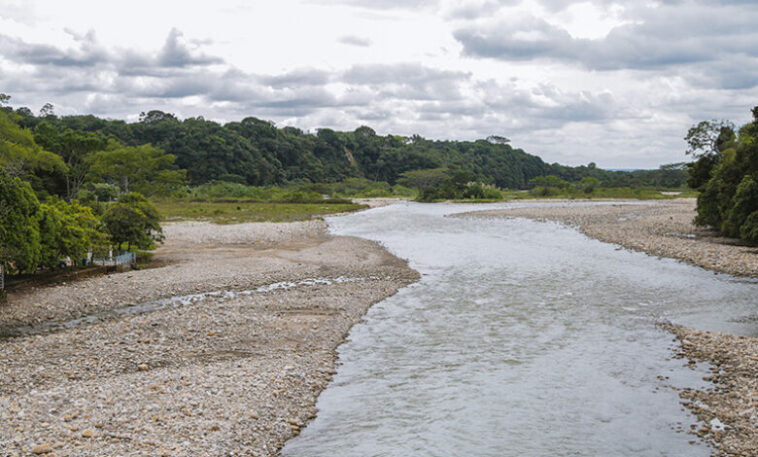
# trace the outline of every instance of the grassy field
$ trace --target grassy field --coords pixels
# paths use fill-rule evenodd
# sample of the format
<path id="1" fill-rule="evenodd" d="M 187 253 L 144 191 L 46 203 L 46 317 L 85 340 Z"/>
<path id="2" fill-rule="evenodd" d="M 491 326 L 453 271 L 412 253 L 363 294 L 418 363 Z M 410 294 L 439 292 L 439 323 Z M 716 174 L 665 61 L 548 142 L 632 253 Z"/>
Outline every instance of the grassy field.
<path id="1" fill-rule="evenodd" d="M 354 211 L 367 206 L 349 203 L 284 203 L 237 201 L 190 201 L 174 200 L 172 201 L 156 201 L 155 205 L 159 211 L 164 221 L 193 220 L 208 221 L 219 224 L 229 224 L 247 222 L 286 222 L 308 220 L 313 218 L 337 213 Z"/>

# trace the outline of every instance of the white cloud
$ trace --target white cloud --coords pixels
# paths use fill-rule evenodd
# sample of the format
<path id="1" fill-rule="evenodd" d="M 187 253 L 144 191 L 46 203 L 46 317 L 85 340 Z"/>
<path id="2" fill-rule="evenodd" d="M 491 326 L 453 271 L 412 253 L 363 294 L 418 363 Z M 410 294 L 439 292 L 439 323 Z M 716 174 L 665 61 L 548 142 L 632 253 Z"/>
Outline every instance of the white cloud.
<path id="1" fill-rule="evenodd" d="M 320 126 L 350 130 L 367 123 L 380 133 L 419 134 L 432 138 L 474 139 L 497 133 L 513 139 L 514 145 L 551 161 L 576 164 L 592 161 L 607 167 L 648 167 L 684 160 L 682 137 L 690 125 L 698 120 L 725 117 L 744 123 L 758 97 L 757 12 L 747 0 L 661 0 L 656 4 L 626 0 L 503 0 L 390 2 L 282 0 L 273 3 L 226 0 L 189 6 L 184 2 L 136 0 L 127 4 L 81 0 L 63 1 L 8 2 L 0 12 L 0 91 L 12 94 L 14 106 L 28 105 L 34 111 L 49 101 L 63 114 L 88 113 L 134 120 L 138 112 L 153 109 L 226 121 L 253 115 L 309 130 Z"/>

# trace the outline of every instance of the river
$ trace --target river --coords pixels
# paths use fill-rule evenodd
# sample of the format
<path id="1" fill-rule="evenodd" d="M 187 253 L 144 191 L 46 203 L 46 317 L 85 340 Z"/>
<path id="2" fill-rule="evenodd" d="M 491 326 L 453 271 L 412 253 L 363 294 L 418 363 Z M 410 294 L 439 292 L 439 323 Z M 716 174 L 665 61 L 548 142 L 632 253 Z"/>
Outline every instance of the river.
<path id="1" fill-rule="evenodd" d="M 450 214 L 509 206 L 504 204 L 482 206 L 403 203 L 328 220 L 334 234 L 355 236 L 378 241 L 422 274 L 422 280 L 373 307 L 339 350 L 339 367 L 332 384 L 320 395 L 318 417 L 284 447 L 283 456 L 708 456 L 712 449 L 685 432 L 696 419 L 681 407 L 677 392 L 670 387 L 701 387 L 708 367 L 686 368 L 684 361 L 673 359 L 674 337 L 655 325 L 661 319 L 701 329 L 756 335 L 755 304 L 758 288 L 755 281 L 733 278 L 667 259 L 659 259 L 590 239 L 576 231 L 556 224 L 519 219 L 452 218 Z"/>

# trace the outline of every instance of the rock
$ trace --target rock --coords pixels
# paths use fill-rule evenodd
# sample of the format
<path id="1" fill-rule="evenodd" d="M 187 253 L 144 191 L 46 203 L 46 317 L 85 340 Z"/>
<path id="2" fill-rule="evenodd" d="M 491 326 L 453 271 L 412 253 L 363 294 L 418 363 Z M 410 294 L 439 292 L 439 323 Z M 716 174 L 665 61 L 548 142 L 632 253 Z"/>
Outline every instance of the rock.
<path id="1" fill-rule="evenodd" d="M 148 371 L 149 369 L 150 368 L 148 364 L 143 363 L 143 364 L 138 365 L 139 372 L 140 371 Z"/>
<path id="2" fill-rule="evenodd" d="M 37 454 L 47 454 L 51 452 L 52 452 L 52 447 L 48 444 L 39 444 L 41 445 L 37 445 L 32 449 L 32 453 Z"/>
<path id="3" fill-rule="evenodd" d="M 84 429 L 86 430 L 82 431 L 81 436 L 85 438 L 90 438 L 94 437 L 95 434 L 93 430 L 89 429 Z"/>

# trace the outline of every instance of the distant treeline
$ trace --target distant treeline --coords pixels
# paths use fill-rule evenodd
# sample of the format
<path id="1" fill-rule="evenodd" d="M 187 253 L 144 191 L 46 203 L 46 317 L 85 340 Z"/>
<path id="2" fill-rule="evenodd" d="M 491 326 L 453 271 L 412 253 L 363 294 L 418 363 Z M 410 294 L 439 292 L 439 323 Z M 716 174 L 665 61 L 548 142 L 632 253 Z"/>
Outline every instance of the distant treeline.
<path id="1" fill-rule="evenodd" d="M 169 169 L 185 170 L 189 184 L 194 186 L 213 181 L 224 181 L 256 186 L 313 183 L 335 183 L 350 178 L 361 178 L 395 185 L 405 172 L 428 169 L 446 169 L 454 172 L 465 172 L 482 183 L 502 188 L 520 189 L 531 188 L 530 180 L 539 176 L 553 175 L 572 183 L 588 177 L 597 179 L 602 187 L 631 187 L 635 186 L 680 187 L 684 185 L 687 175 L 683 165 L 665 166 L 658 170 L 644 170 L 628 172 L 602 170 L 591 163 L 586 166 L 574 167 L 546 163 L 540 158 L 510 146 L 507 139 L 495 136 L 475 141 L 434 141 L 417 136 L 378 135 L 372 128 L 364 126 L 350 132 L 339 132 L 323 127 L 314 134 L 292 127 L 278 128 L 271 122 L 251 117 L 239 121 L 222 124 L 199 117 L 181 120 L 172 114 L 159 111 L 143 113 L 138 122 L 130 123 L 120 120 L 107 120 L 91 115 L 57 117 L 50 108 L 35 116 L 28 108 L 3 108 L 21 126 L 31 130 L 37 143 L 54 152 L 59 145 L 49 139 L 78 133 L 89 135 L 86 139 L 91 150 L 104 149 L 110 140 L 132 148 L 149 144 L 176 158 Z M 179 176 L 172 176 L 173 183 Z"/>

